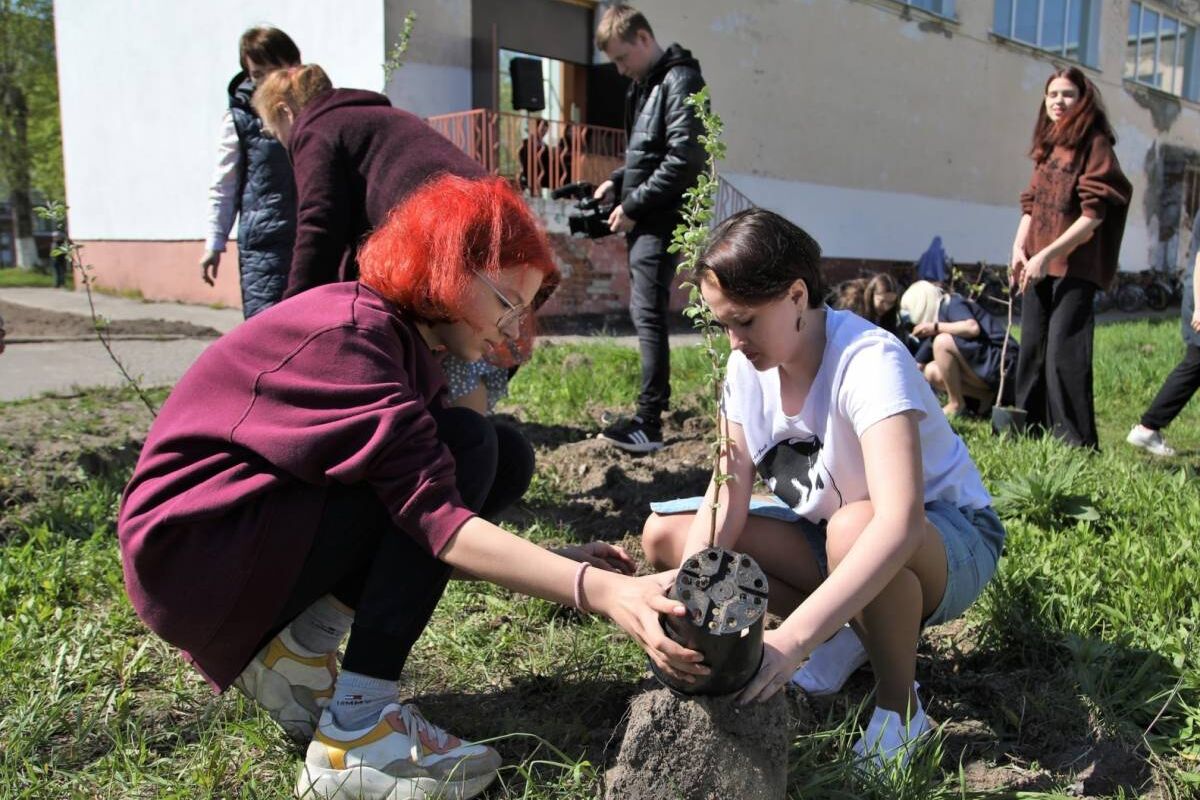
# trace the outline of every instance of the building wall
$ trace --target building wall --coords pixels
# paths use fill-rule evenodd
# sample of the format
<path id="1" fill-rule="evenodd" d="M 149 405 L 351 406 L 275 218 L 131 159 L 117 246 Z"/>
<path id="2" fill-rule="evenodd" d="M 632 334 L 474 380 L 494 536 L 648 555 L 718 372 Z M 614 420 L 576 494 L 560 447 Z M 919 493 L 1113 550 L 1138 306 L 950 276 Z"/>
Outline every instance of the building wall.
<path id="1" fill-rule="evenodd" d="M 938 233 L 956 260 L 1006 260 L 1018 216 L 1017 197 L 1028 181 L 1032 163 L 1024 156 L 1045 80 L 1055 67 L 1051 56 L 991 36 L 994 2 L 959 0 L 956 22 L 943 23 L 890 0 L 835 0 L 742 4 L 736 8 L 718 0 L 643 0 L 639 4 L 662 42 L 679 41 L 698 55 L 712 89 L 714 107 L 727 122 L 728 158 L 722 170 L 752 201 L 775 208 L 811 230 L 829 255 L 844 258 L 913 260 Z M 1129 0 L 1102 0 L 1099 70 L 1085 70 L 1101 89 L 1119 138 L 1117 153 L 1136 190 L 1122 254 L 1125 270 L 1159 265 L 1169 254 L 1159 242 L 1157 152 L 1164 145 L 1196 147 L 1200 140 L 1200 114 L 1196 105 L 1122 82 Z"/>
<path id="2" fill-rule="evenodd" d="M 831 260 L 845 264 L 912 262 L 938 234 L 957 261 L 1006 261 L 1018 215 L 1017 198 L 1032 167 L 1024 155 L 1045 79 L 1056 65 L 1051 57 L 991 35 L 993 1 L 959 0 L 956 21 L 941 21 L 890 0 L 766 0 L 734 6 L 722 0 L 639 0 L 662 42 L 680 41 L 699 58 L 726 126 L 728 153 L 722 174 L 753 201 L 782 212 L 813 232 Z M 427 116 L 477 106 L 480 31 L 497 18 L 500 45 L 542 51 L 537 42 L 520 40 L 510 22 L 537 17 L 539 32 L 552 16 L 529 13 L 497 16 L 497 0 L 354 0 L 336 5 L 316 0 L 215 0 L 204 4 L 147 3 L 134 0 L 61 0 L 56 4 L 68 194 L 72 235 L 86 244 L 99 281 L 159 298 L 237 305 L 236 256 L 230 251 L 216 289 L 197 278 L 215 140 L 240 31 L 254 23 L 274 23 L 294 35 L 306 59 L 324 64 L 337 85 L 381 88 L 383 63 L 409 9 L 417 12 L 416 32 L 404 65 L 392 75 L 386 90 L 397 105 Z M 1179 203 L 1161 199 L 1178 188 L 1180 165 L 1200 161 L 1200 106 L 1121 81 L 1130 0 L 1102 0 L 1098 68 L 1086 70 L 1101 89 L 1120 139 L 1117 152 L 1136 189 L 1122 256 L 1125 270 L 1172 264 L 1179 255 Z M 618 238 L 599 244 L 568 240 L 547 211 L 561 261 L 585 283 L 565 286 L 556 307 L 564 313 L 608 312 L 624 307 L 628 280 Z M 545 7 L 561 14 L 573 60 L 584 60 L 591 40 L 579 26 L 580 5 L 546 0 Z M 1200 22 L 1195 2 L 1159 3 Z"/>
<path id="3" fill-rule="evenodd" d="M 421 116 L 429 116 L 466 110 L 472 107 L 471 38 L 471 0 L 384 0 L 385 16 L 385 52 L 390 53 L 398 39 L 405 16 L 411 11 L 417 15 L 409 48 L 402 67 L 392 74 L 386 92 L 394 104 Z"/>
<path id="4" fill-rule="evenodd" d="M 267 23 L 287 31 L 296 41 L 305 60 L 323 64 L 336 84 L 378 89 L 382 87 L 383 9 L 379 0 L 347 0 L 335 4 L 317 0 L 206 0 L 202 3 L 162 3 L 137 0 L 58 0 L 55 5 L 65 164 L 72 235 L 82 240 L 201 240 L 205 234 L 208 187 L 212 171 L 221 116 L 228 104 L 226 86 L 238 68 L 237 57 L 238 36 L 250 25 Z"/>

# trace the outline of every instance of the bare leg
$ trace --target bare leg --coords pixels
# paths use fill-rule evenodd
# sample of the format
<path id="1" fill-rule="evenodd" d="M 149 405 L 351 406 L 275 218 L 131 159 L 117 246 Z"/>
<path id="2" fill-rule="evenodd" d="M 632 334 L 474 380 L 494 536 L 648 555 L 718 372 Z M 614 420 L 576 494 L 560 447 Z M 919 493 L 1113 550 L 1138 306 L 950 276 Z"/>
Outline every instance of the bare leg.
<path id="1" fill-rule="evenodd" d="M 940 603 L 946 587 L 947 567 L 944 544 L 936 528 L 926 520 L 924 524 L 924 539 L 917 551 L 878 596 L 868 604 L 857 618 L 859 624 L 856 628 L 866 646 L 877 680 L 877 706 L 898 713 L 906 721 L 916 709 L 917 699 L 913 690 L 917 646 L 921 621 L 935 610 Z M 860 501 L 843 507 L 832 516 L 827 529 L 827 547 L 831 569 L 835 571 L 873 517 L 874 512 L 870 501 Z"/>
<path id="2" fill-rule="evenodd" d="M 930 362 L 923 368 L 923 373 L 927 381 L 935 391 L 945 393 L 946 389 L 938 365 L 934 362 Z"/>
<path id="3" fill-rule="evenodd" d="M 943 409 L 947 416 L 959 413 L 965 405 L 965 399 L 962 392 L 962 370 L 960 361 L 954 357 L 957 351 L 952 335 L 943 333 L 936 336 L 933 343 L 934 363 L 937 367 L 948 401 Z"/>

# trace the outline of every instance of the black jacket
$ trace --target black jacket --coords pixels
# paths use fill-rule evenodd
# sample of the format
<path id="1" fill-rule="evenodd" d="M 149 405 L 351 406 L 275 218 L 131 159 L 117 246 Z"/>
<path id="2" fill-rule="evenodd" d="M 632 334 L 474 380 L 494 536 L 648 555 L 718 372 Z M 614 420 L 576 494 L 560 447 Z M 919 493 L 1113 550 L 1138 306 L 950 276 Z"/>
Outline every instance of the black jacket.
<path id="1" fill-rule="evenodd" d="M 254 87 L 244 72 L 234 77 L 229 86 L 229 105 L 240 144 L 242 161 L 240 181 L 238 247 L 243 314 L 248 318 L 277 303 L 282 297 L 287 283 L 296 231 L 296 196 L 291 165 L 285 147 L 263 131 L 262 122 L 249 103 Z"/>
<path id="2" fill-rule="evenodd" d="M 615 171 L 611 176 L 625 213 L 641 227 L 672 228 L 677 224 L 683 195 L 696 181 L 705 164 L 705 153 L 698 139 L 702 132 L 701 122 L 684 101 L 705 86 L 698 64 L 689 51 L 673 43 L 644 79 L 632 83 L 627 91 L 625 123 L 628 142 L 624 167 Z"/>

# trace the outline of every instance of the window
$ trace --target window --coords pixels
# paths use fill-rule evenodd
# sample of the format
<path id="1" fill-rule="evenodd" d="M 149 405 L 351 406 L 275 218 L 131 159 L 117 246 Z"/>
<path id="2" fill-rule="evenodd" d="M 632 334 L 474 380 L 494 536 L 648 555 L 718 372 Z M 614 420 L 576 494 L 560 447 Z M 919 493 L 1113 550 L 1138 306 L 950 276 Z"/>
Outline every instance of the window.
<path id="1" fill-rule="evenodd" d="M 1179 96 L 1196 99 L 1197 87 L 1193 77 L 1196 73 L 1195 27 L 1171 15 L 1156 10 L 1141 2 L 1131 2 L 1124 73 L 1125 78 Z"/>
<path id="2" fill-rule="evenodd" d="M 994 34 L 1029 45 L 1080 63 L 1095 66 L 1097 62 L 1100 0 L 996 0 Z"/>
<path id="3" fill-rule="evenodd" d="M 899 0 L 905 5 L 923 10 L 942 17 L 953 19 L 955 15 L 954 0 Z"/>

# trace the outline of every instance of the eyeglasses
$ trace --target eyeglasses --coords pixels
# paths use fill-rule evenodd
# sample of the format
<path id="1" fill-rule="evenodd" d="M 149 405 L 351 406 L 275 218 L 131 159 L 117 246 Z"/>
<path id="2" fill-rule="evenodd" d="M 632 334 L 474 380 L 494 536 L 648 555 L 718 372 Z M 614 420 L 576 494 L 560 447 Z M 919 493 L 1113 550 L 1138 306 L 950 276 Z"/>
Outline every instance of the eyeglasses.
<path id="1" fill-rule="evenodd" d="M 481 281 L 487 286 L 504 305 L 507 309 L 496 322 L 497 328 L 506 336 L 517 338 L 520 334 L 523 324 L 532 311 L 526 304 L 515 304 L 507 298 L 495 284 L 482 272 L 475 272 Z"/>

